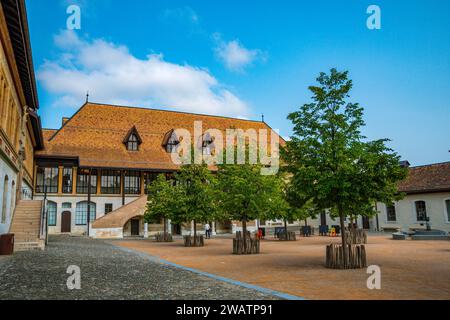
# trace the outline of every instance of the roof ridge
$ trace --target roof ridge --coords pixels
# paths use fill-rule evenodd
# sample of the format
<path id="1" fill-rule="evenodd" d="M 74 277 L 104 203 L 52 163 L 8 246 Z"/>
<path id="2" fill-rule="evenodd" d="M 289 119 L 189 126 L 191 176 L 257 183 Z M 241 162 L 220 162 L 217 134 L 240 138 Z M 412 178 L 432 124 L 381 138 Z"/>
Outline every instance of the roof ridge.
<path id="1" fill-rule="evenodd" d="M 143 110 L 156 111 L 174 113 L 192 115 L 204 116 L 209 117 L 220 118 L 234 120 L 253 122 L 265 124 L 268 124 L 265 122 L 257 120 L 245 119 L 235 117 L 218 115 L 209 114 L 205 114 L 192 112 L 183 111 L 171 110 L 154 108 L 150 108 L 131 106 L 112 104 L 99 103 L 91 102 L 90 101 L 86 104 L 90 104 L 96 106 L 105 106 L 107 107 L 126 108 Z"/>
<path id="2" fill-rule="evenodd" d="M 450 164 L 450 161 L 445 161 L 447 162 L 441 162 L 429 164 L 416 166 L 411 166 L 410 169 L 421 168 L 425 167 L 438 166 L 436 165 Z"/>
<path id="3" fill-rule="evenodd" d="M 80 113 L 80 112 L 88 103 L 89 102 L 85 102 L 69 119 L 65 122 L 64 123 L 61 127 L 62 128 L 57 129 L 57 131 L 47 140 L 49 141 L 53 140 L 56 135 L 58 135 L 59 132 L 66 127 L 67 124 L 72 121 L 73 118 Z"/>

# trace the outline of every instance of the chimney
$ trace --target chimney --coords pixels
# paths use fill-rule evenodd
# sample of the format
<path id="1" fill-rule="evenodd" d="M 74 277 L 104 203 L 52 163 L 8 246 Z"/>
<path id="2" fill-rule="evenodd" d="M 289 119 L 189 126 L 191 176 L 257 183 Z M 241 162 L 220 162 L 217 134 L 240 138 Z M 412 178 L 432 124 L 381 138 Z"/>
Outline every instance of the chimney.
<path id="1" fill-rule="evenodd" d="M 66 125 L 64 124 L 71 118 L 66 117 L 63 117 L 62 120 L 62 126 Z"/>
<path id="2" fill-rule="evenodd" d="M 410 165 L 409 161 L 405 160 L 406 161 L 400 161 L 400 166 L 404 168 L 409 168 L 410 166 Z"/>

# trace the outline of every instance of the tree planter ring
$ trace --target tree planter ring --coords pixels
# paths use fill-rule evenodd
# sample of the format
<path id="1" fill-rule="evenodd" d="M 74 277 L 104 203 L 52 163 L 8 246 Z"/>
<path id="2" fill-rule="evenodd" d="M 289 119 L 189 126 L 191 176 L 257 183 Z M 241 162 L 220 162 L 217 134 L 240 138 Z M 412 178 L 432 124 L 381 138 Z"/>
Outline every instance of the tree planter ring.
<path id="1" fill-rule="evenodd" d="M 326 247 L 326 267 L 333 269 L 357 269 L 366 268 L 367 266 L 366 254 L 365 245 L 347 245 L 347 260 L 345 264 L 344 260 L 343 247 L 341 244 L 331 244 Z"/>
<path id="2" fill-rule="evenodd" d="M 173 239 L 172 234 L 166 233 L 162 232 L 164 233 L 159 233 L 155 235 L 155 241 L 158 242 L 173 242 Z"/>
<path id="3" fill-rule="evenodd" d="M 190 236 L 185 236 L 183 237 L 184 241 L 184 246 L 187 247 L 204 247 L 204 239 L 203 235 L 196 236 L 192 236 L 188 235 Z"/>

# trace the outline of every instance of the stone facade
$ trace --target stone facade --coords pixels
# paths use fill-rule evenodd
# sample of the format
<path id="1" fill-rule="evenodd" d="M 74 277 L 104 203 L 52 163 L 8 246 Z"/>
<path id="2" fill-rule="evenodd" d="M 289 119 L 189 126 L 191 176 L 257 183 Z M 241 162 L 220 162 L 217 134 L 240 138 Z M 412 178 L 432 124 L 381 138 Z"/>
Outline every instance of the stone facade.
<path id="1" fill-rule="evenodd" d="M 19 200 L 30 200 L 32 196 L 33 175 L 34 171 L 34 150 L 39 137 L 34 136 L 35 128 L 37 133 L 41 130 L 39 120 L 36 128 L 30 121 L 29 112 L 34 113 L 38 107 L 34 87 L 34 80 L 32 68 L 31 54 L 26 47 L 22 48 L 17 42 L 27 45 L 29 41 L 26 24 L 20 23 L 25 11 L 23 0 L 2 2 L 0 9 L 0 234 L 9 233 L 11 223 L 16 205 Z M 27 65 L 15 59 L 18 54 L 25 56 L 31 64 Z M 10 16 L 8 20 L 5 14 L 6 10 Z M 27 85 L 32 90 L 24 90 Z M 15 20 L 16 15 L 21 17 Z M 3 7 L 8 6 L 8 11 Z M 26 69 L 28 74 L 23 74 Z M 18 20 L 20 25 L 16 25 Z"/>

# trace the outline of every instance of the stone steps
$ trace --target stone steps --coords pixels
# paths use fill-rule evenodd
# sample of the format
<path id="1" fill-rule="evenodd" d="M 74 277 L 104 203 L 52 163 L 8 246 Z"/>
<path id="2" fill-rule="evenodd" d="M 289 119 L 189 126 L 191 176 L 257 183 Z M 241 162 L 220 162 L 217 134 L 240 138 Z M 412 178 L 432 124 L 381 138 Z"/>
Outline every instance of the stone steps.
<path id="1" fill-rule="evenodd" d="M 44 250 L 45 248 L 45 242 L 42 240 L 38 240 L 40 241 L 34 241 L 22 242 L 18 242 L 20 243 L 15 242 L 14 249 L 15 252 L 28 251 L 40 250 Z"/>
<path id="2" fill-rule="evenodd" d="M 16 207 L 11 225 L 10 232 L 14 234 L 14 252 L 22 251 L 43 250 L 45 247 L 45 242 L 40 239 L 41 215 L 42 205 L 42 201 L 20 201 Z"/>

